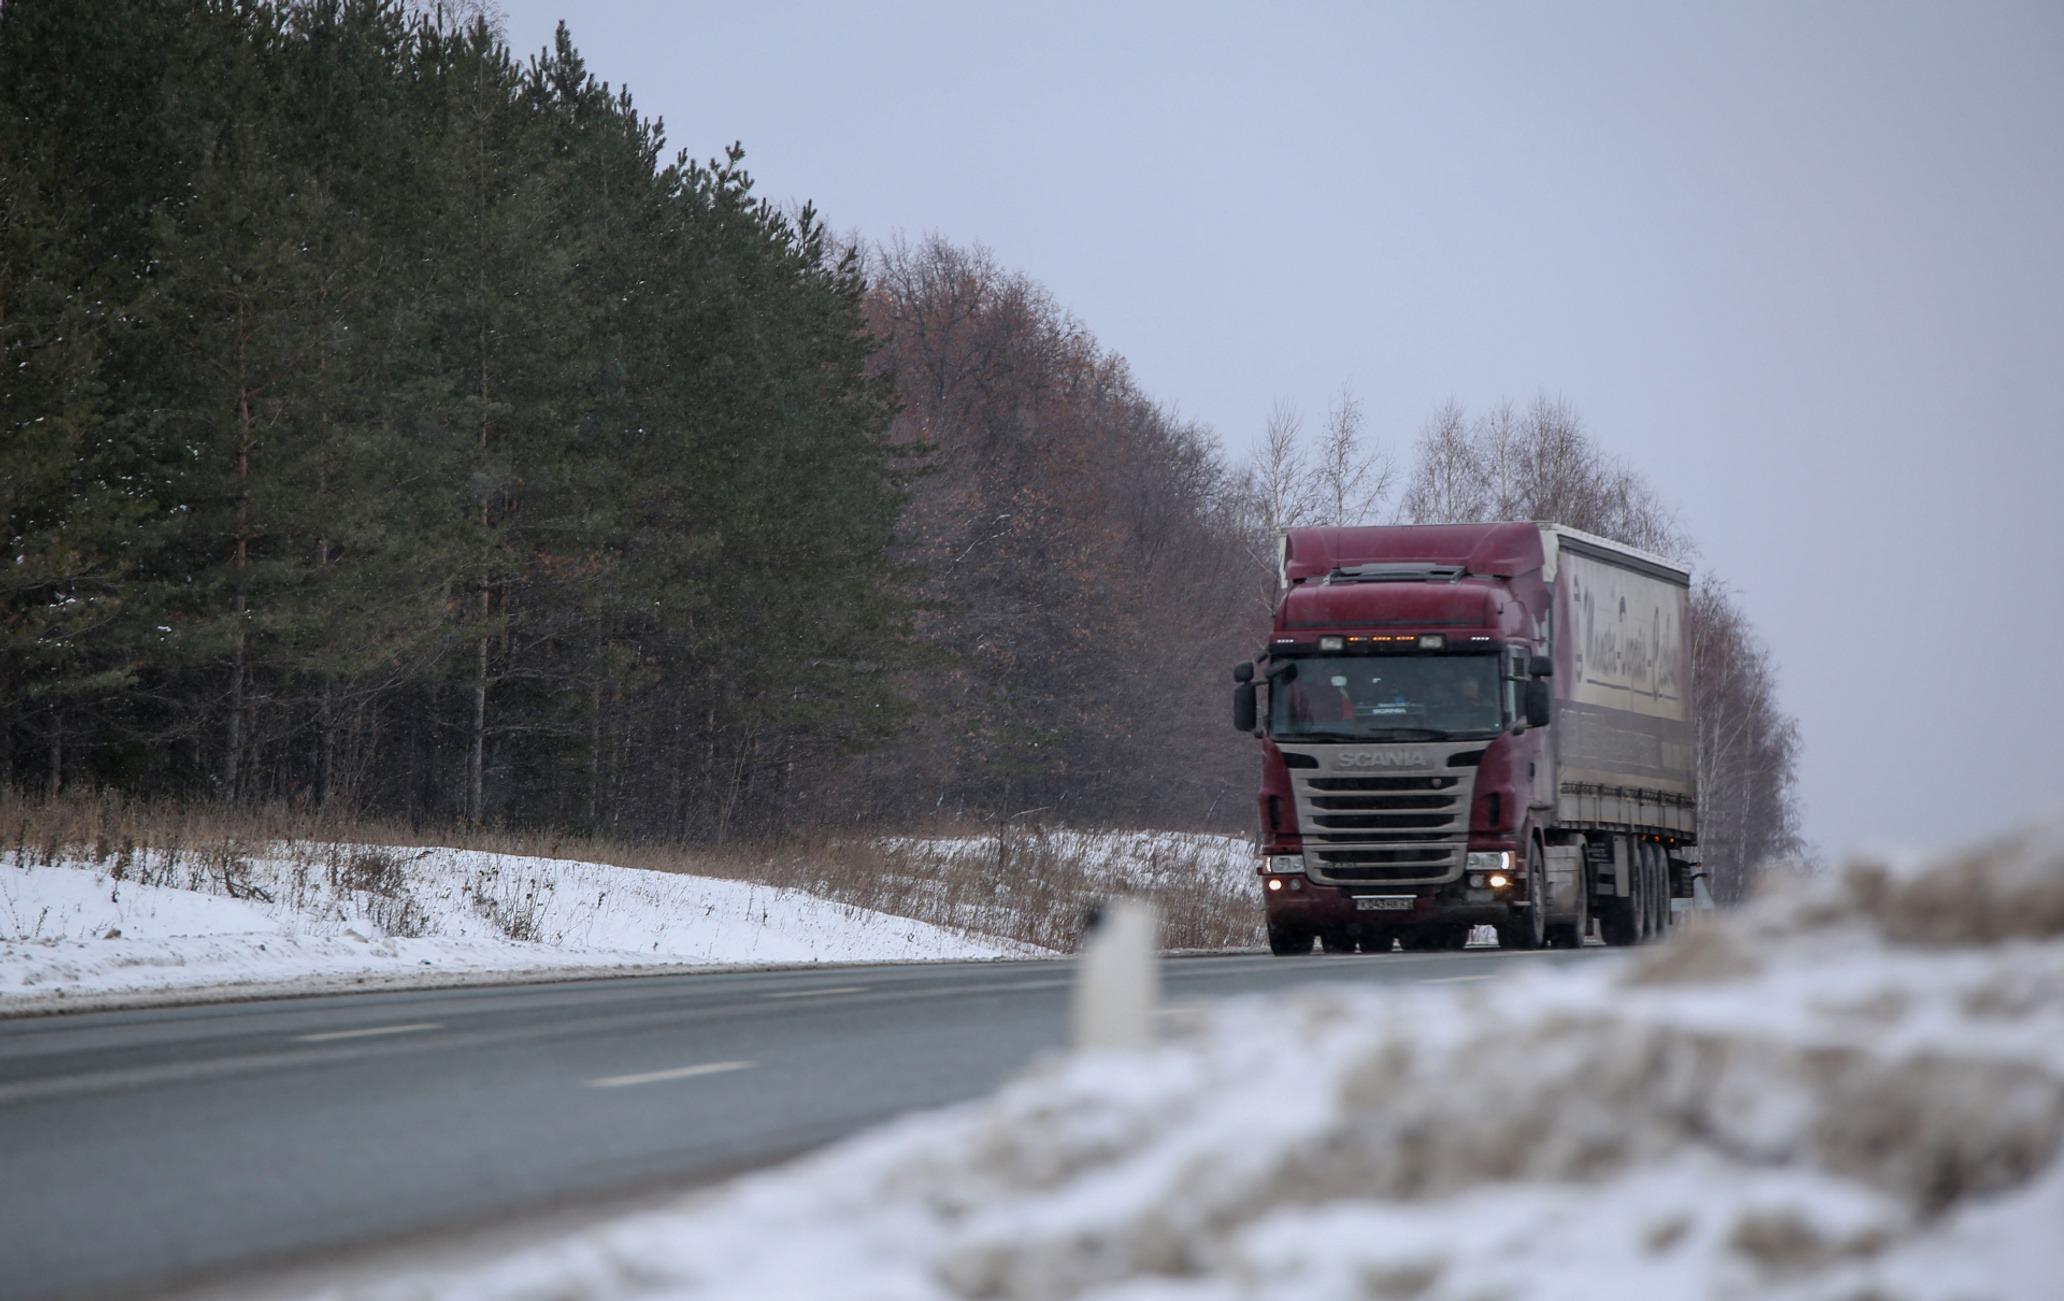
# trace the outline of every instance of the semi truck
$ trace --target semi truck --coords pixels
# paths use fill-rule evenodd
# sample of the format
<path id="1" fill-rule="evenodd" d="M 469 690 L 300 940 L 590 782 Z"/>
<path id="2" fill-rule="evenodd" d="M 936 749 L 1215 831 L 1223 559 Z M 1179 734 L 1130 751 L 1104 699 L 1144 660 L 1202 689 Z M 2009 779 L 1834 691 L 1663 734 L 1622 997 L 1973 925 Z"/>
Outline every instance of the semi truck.
<path id="1" fill-rule="evenodd" d="M 1298 528 L 1283 535 L 1279 596 L 1266 646 L 1234 670 L 1234 725 L 1260 739 L 1260 883 L 1272 953 L 1460 949 L 1479 925 L 1494 927 L 1501 948 L 1579 947 L 1593 931 L 1608 945 L 1636 945 L 1666 933 L 1676 899 L 1691 899 L 1699 867 L 1686 569 L 1662 557 L 1556 523 L 1512 522 L 1475 525 Z"/>

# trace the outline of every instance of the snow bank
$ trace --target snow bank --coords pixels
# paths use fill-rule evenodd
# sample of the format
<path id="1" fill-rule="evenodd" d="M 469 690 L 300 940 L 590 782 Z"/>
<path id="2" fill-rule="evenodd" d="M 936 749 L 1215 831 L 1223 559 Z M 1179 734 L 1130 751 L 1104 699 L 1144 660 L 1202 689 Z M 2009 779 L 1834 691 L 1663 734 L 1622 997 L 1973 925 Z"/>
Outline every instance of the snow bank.
<path id="1" fill-rule="evenodd" d="M 626 1220 L 474 1269 L 411 1280 L 378 1296 L 921 1298 L 1507 1298 L 2054 1298 L 2064 1267 L 2064 827 L 1916 864 L 1857 863 L 1835 879 L 1796 884 L 1736 915 L 1697 922 L 1669 946 L 1554 973 L 1517 958 L 1486 984 L 1386 993 L 1344 990 L 1221 1005 L 1183 1039 L 1149 1053 L 1059 1059 L 980 1104 L 906 1121 L 678 1209 Z"/>
<path id="2" fill-rule="evenodd" d="M 442 849 L 304 847 L 291 857 L 189 861 L 145 867 L 67 862 L 29 867 L 0 859 L 0 1013 L 125 994 L 222 986 L 305 987 L 446 980 L 457 974 L 508 974 L 620 967 L 916 960 L 1025 956 L 1026 948 L 767 886 L 590 863 Z"/>

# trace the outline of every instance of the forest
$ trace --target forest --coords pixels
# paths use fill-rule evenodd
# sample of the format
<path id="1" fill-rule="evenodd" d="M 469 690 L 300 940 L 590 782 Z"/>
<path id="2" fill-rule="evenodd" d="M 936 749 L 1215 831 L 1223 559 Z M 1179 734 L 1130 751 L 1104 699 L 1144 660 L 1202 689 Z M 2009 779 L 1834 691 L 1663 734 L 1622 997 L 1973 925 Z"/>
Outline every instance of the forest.
<path id="1" fill-rule="evenodd" d="M 523 825 L 700 843 L 826 827 L 1007 820 L 1250 829 L 1255 756 L 1227 724 L 1227 669 L 1258 647 L 1273 595 L 1275 537 L 1297 523 L 1550 518 L 1695 561 L 1662 496 L 1603 452 L 1567 404 L 1440 409 L 1406 446 L 1376 438 L 1345 391 L 1311 433 L 1284 403 L 1247 459 L 1139 389 L 1124 363 L 1028 276 L 942 237 L 839 240 L 816 210 L 759 197 L 738 146 L 671 153 L 658 125 L 583 62 L 564 26 L 551 49 L 519 57 L 486 24 L 387 0 L 0 0 L 0 505 L 9 551 L 0 573 L 0 787 L 45 794 L 96 787 L 192 802 L 333 808 L 435 826 Z M 1796 729 L 1781 707 L 1772 657 L 1730 589 L 1703 578 L 1694 598 L 1706 839 L 1726 893 L 1765 860 L 1797 850 Z"/>

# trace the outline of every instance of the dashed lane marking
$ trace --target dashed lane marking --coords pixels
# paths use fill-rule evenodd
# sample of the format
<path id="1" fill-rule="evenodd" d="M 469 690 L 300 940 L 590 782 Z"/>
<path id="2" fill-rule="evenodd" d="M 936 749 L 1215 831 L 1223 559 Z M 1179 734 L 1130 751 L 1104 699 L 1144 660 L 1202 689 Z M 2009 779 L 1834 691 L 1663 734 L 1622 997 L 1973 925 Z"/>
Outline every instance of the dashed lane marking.
<path id="1" fill-rule="evenodd" d="M 771 1000 L 796 999 L 820 996 L 839 995 L 862 992 L 869 988 L 865 986 L 844 986 L 842 987 L 825 987 L 763 994 L 763 998 Z"/>
<path id="2" fill-rule="evenodd" d="M 408 1024 L 305 1034 L 293 1037 L 293 1042 L 306 1043 L 318 1043 L 424 1032 L 442 1028 L 442 1023 L 413 1023 Z"/>
<path id="3" fill-rule="evenodd" d="M 751 1068 L 755 1063 L 748 1061 L 723 1061 L 641 1073 L 599 1078 L 587 1081 L 587 1088 L 621 1088 L 725 1073 Z"/>

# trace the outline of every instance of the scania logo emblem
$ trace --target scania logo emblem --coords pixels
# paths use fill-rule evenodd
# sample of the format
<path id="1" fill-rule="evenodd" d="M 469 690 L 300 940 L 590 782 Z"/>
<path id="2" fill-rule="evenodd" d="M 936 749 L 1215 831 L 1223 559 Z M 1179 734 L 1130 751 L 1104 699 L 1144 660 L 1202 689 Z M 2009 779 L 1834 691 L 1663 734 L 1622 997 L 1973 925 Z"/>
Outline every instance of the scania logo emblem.
<path id="1" fill-rule="evenodd" d="M 1346 753 L 1338 756 L 1335 763 L 1336 768 L 1353 769 L 1423 767 L 1428 765 L 1427 752 L 1414 750 L 1373 750 Z"/>

